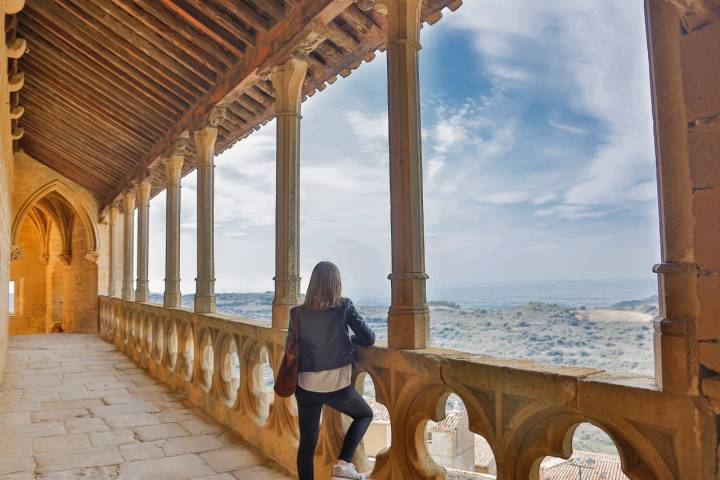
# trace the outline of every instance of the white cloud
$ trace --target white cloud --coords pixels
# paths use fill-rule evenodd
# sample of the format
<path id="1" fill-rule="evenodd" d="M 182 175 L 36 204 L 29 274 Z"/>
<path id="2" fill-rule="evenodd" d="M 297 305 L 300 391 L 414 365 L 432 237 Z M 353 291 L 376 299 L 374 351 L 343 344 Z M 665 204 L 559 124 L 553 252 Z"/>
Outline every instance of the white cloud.
<path id="1" fill-rule="evenodd" d="M 602 121 L 608 130 L 605 144 L 600 147 L 564 194 L 565 205 L 597 205 L 601 211 L 604 205 L 633 201 L 647 201 L 655 199 L 645 185 L 654 177 L 652 124 L 645 34 L 642 27 L 643 7 L 641 1 L 611 0 L 586 0 L 582 1 L 550 0 L 535 3 L 524 0 L 486 0 L 481 2 L 465 2 L 460 15 L 447 17 L 455 27 L 471 31 L 478 51 L 484 61 L 484 66 L 500 85 L 509 78 L 524 79 L 535 74 L 539 89 L 543 83 L 565 89 L 568 102 L 580 112 Z M 536 46 L 543 52 L 541 73 L 528 73 L 528 68 L 522 68 L 523 75 L 508 75 L 508 65 L 538 62 L 536 58 L 528 57 Z M 554 119 L 547 119 L 551 126 L 573 134 L 587 134 L 583 128 Z M 590 213 L 566 214 L 564 218 L 585 218 Z M 566 211 L 578 210 L 570 207 Z"/>
<path id="2" fill-rule="evenodd" d="M 576 134 L 587 134 L 586 130 L 580 127 L 569 125 L 559 122 L 548 119 L 547 122 L 550 125 L 561 130 Z"/>
<path id="3" fill-rule="evenodd" d="M 476 199 L 479 203 L 483 203 L 493 205 L 505 205 L 523 203 L 529 200 L 530 196 L 526 192 L 520 191 L 508 191 L 506 192 L 502 192 L 487 194 L 482 194 L 477 196 Z"/>

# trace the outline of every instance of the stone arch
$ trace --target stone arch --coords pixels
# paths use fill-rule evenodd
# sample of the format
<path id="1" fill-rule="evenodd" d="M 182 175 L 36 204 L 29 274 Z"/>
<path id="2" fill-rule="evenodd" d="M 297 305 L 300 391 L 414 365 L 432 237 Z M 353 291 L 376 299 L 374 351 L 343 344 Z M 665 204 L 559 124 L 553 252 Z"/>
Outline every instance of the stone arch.
<path id="1" fill-rule="evenodd" d="M 11 231 L 11 242 L 14 256 L 21 254 L 18 249 L 20 231 L 25 220 L 33 209 L 44 199 L 52 194 L 56 194 L 59 199 L 64 202 L 80 223 L 84 232 L 86 243 L 85 259 L 93 263 L 97 260 L 99 249 L 98 240 L 99 236 L 97 223 L 87 209 L 85 204 L 73 189 L 60 180 L 54 179 L 34 191 L 22 204 L 15 215 Z M 55 222 L 59 220 L 54 217 Z"/>
<path id="2" fill-rule="evenodd" d="M 625 420 L 600 419 L 580 414 L 561 406 L 541 408 L 533 408 L 531 412 L 524 412 L 523 417 L 511 431 L 516 432 L 503 442 L 503 451 L 505 455 L 502 460 L 503 474 L 497 478 L 523 478 L 536 479 L 540 461 L 546 456 L 569 458 L 572 453 L 572 439 L 576 429 L 581 423 L 588 423 L 602 430 L 611 438 L 619 453 L 623 472 L 632 480 L 669 479 L 678 478 L 677 464 L 673 461 L 675 457 L 675 452 L 660 448 L 668 442 L 658 440 L 652 435 L 648 435 Z"/>

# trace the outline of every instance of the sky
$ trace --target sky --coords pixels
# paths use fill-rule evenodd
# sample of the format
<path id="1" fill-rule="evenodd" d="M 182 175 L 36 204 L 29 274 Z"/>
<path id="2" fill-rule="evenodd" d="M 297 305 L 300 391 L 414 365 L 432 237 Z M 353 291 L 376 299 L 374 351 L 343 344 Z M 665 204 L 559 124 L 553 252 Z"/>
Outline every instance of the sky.
<path id="1" fill-rule="evenodd" d="M 455 12 L 446 11 L 441 21 L 421 31 L 420 67 L 426 251 L 429 295 L 461 286 L 510 282 L 587 281 L 598 279 L 654 279 L 649 268 L 660 259 L 652 122 L 643 5 L 641 0 L 468 0 Z M 304 102 L 301 132 L 301 202 L 300 243 L 303 289 L 317 260 L 332 260 L 340 266 L 345 292 L 369 296 L 389 295 L 390 235 L 386 60 L 384 53 Z M 274 289 L 275 124 L 270 123 L 216 158 L 215 237 L 217 291 L 265 291 Z M 193 293 L 196 268 L 196 180 L 194 171 L 182 180 L 181 272 L 183 293 Z M 150 290 L 163 291 L 164 265 L 165 193 L 151 200 Z"/>

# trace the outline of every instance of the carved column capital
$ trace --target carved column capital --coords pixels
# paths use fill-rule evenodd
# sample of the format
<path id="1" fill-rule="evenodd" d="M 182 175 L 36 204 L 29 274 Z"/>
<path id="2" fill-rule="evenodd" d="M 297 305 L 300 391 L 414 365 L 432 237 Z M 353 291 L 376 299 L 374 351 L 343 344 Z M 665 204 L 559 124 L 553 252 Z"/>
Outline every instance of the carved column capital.
<path id="1" fill-rule="evenodd" d="M 150 177 L 144 177 L 137 185 L 137 193 L 136 197 L 138 206 L 145 205 L 149 203 L 150 195 L 152 184 Z"/>
<path id="2" fill-rule="evenodd" d="M 275 90 L 276 116 L 291 115 L 298 115 L 302 94 L 302 89 L 306 76 L 308 64 L 306 61 L 296 58 L 292 58 L 286 62 L 273 68 L 272 73 L 272 82 Z"/>
<path id="3" fill-rule="evenodd" d="M 225 119 L 227 115 L 227 105 L 216 105 L 210 112 L 208 116 L 207 123 L 207 127 L 214 128 L 218 128 L 222 123 Z"/>
<path id="4" fill-rule="evenodd" d="M 23 253 L 21 248 L 17 245 L 13 245 L 11 248 L 11 253 L 10 255 L 11 261 L 15 261 L 20 259 L 23 257 Z"/>
<path id="5" fill-rule="evenodd" d="M 180 184 L 180 180 L 184 161 L 184 155 L 173 155 L 164 159 L 166 175 L 166 186 L 176 186 Z"/>
<path id="6" fill-rule="evenodd" d="M 327 26 L 323 22 L 316 20 L 312 22 L 307 30 L 307 34 L 303 40 L 299 42 L 295 49 L 293 51 L 293 56 L 302 59 L 306 57 L 313 51 L 324 41 L 330 36 L 330 32 Z"/>
<path id="7" fill-rule="evenodd" d="M 126 215 L 131 212 L 135 209 L 136 199 L 136 194 L 133 188 L 129 188 L 123 195 L 122 199 L 124 212 Z"/>
<path id="8" fill-rule="evenodd" d="M 180 156 L 184 157 L 187 152 L 187 148 L 189 140 L 189 132 L 183 132 L 173 143 L 171 156 Z"/>

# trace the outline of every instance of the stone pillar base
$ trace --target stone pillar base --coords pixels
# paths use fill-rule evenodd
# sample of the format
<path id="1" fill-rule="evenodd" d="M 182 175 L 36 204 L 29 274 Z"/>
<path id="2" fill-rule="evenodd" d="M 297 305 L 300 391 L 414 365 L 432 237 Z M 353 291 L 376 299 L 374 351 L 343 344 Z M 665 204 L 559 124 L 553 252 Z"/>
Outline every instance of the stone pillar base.
<path id="1" fill-rule="evenodd" d="M 394 349 L 412 349 L 427 348 L 429 341 L 429 310 L 427 306 L 423 307 L 403 306 L 391 306 L 388 312 L 388 347 Z"/>
<path id="2" fill-rule="evenodd" d="M 214 294 L 206 295 L 202 295 L 196 293 L 194 301 L 194 311 L 197 313 L 211 313 L 215 312 L 216 308 L 216 297 Z"/>

